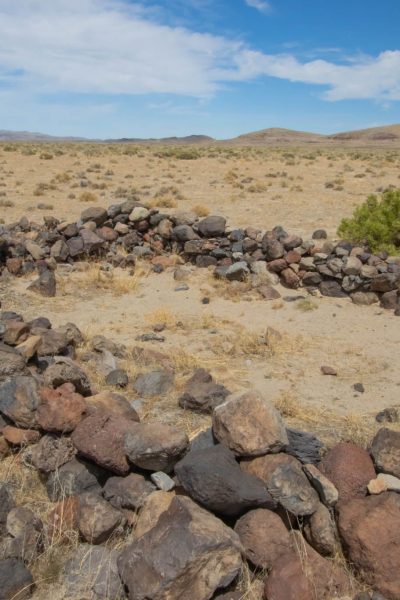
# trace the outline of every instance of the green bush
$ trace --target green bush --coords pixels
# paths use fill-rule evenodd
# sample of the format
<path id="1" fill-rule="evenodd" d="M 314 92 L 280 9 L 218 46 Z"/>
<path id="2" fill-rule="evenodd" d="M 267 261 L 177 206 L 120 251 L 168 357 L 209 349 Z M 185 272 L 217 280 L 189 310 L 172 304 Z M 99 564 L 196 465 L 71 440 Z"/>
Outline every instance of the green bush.
<path id="1" fill-rule="evenodd" d="M 374 195 L 369 196 L 367 200 L 353 212 L 353 218 L 343 219 L 338 229 L 338 233 L 341 237 L 353 242 L 358 242 L 367 241 L 370 247 L 373 252 L 386 251 L 390 254 L 398 254 L 400 251 L 400 190 L 387 190 L 382 195 L 381 199 Z"/>

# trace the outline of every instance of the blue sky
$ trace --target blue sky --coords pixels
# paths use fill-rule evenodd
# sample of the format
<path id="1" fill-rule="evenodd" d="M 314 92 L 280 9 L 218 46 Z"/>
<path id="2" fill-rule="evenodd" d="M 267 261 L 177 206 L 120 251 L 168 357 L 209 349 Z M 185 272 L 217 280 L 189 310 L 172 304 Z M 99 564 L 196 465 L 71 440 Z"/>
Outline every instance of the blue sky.
<path id="1" fill-rule="evenodd" d="M 113 137 L 157 137 L 198 133 L 224 138 L 268 127 L 282 127 L 326 133 L 400 122 L 400 0 L 173 0 L 0 0 L 0 129 L 30 130 L 59 135 L 77 135 L 100 138 Z"/>

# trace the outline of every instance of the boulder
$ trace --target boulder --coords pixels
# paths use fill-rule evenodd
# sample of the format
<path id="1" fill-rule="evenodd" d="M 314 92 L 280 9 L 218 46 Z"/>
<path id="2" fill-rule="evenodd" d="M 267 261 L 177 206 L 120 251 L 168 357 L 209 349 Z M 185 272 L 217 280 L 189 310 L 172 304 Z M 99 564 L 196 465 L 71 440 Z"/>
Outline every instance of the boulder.
<path id="1" fill-rule="evenodd" d="M 34 292 L 46 297 L 56 297 L 56 280 L 54 272 L 48 269 L 45 270 L 43 270 L 39 277 L 33 282 L 29 285 L 27 289 Z"/>
<path id="2" fill-rule="evenodd" d="M 122 388 L 126 387 L 128 385 L 129 381 L 128 375 L 125 370 L 116 368 L 108 373 L 105 379 L 106 384 L 117 387 Z"/>
<path id="3" fill-rule="evenodd" d="M 175 466 L 175 472 L 182 487 L 188 495 L 211 511 L 230 516 L 236 516 L 248 509 L 261 507 L 275 509 L 276 503 L 267 491 L 262 481 L 256 477 L 241 470 L 232 453 L 221 444 L 213 447 L 191 452 Z"/>
<path id="4" fill-rule="evenodd" d="M 317 509 L 308 519 L 303 529 L 305 537 L 311 546 L 320 554 L 324 556 L 333 556 L 338 547 L 338 544 L 336 536 L 336 529 L 335 522 L 328 508 L 324 504 L 320 503 Z"/>
<path id="5" fill-rule="evenodd" d="M 39 431 L 35 430 L 27 429 L 22 429 L 10 426 L 4 426 L 2 433 L 4 438 L 10 445 L 15 446 L 25 446 L 37 443 L 40 439 L 41 435 Z"/>
<path id="6" fill-rule="evenodd" d="M 89 207 L 82 212 L 80 218 L 83 223 L 85 223 L 89 221 L 93 221 L 98 226 L 100 226 L 107 221 L 108 217 L 107 210 L 101 207 Z"/>
<path id="7" fill-rule="evenodd" d="M 311 464 L 303 465 L 303 470 L 307 476 L 309 480 L 313 486 L 317 491 L 323 504 L 329 507 L 333 507 L 337 503 L 339 496 L 338 490 L 336 488 L 317 468 L 316 466 Z"/>
<path id="8" fill-rule="evenodd" d="M 85 492 L 101 493 L 101 483 L 105 480 L 106 476 L 104 471 L 96 465 L 81 459 L 73 458 L 62 465 L 55 471 L 51 472 L 46 482 L 46 488 L 48 496 L 52 502 L 58 501 L 65 498 L 81 494 Z"/>
<path id="9" fill-rule="evenodd" d="M 139 423 L 133 426 L 125 438 L 125 452 L 130 462 L 143 469 L 153 471 L 163 471 L 170 472 L 184 454 L 189 444 L 188 438 L 186 434 L 178 429 L 169 425 L 158 423 Z"/>
<path id="10" fill-rule="evenodd" d="M 6 527 L 8 535 L 4 542 L 3 551 L 4 558 L 19 558 L 27 562 L 31 562 L 36 559 L 41 549 L 41 538 L 43 525 L 40 519 L 35 516 L 32 511 L 25 507 L 15 507 L 8 513 Z"/>
<path id="11" fill-rule="evenodd" d="M 119 509 L 123 508 L 126 509 L 135 510 L 141 507 L 149 495 L 156 490 L 155 486 L 141 475 L 136 473 L 131 473 L 125 477 L 110 477 L 105 484 L 103 490 L 103 496 L 112 506 Z"/>
<path id="12" fill-rule="evenodd" d="M 124 600 L 126 597 L 118 572 L 117 563 L 119 552 L 105 547 L 97 546 L 93 546 L 89 544 L 81 544 L 75 548 L 71 557 L 65 564 L 62 572 L 61 581 L 64 589 L 63 600 L 75 600 L 78 598 L 84 600 L 88 598 L 95 600 Z"/>
<path id="13" fill-rule="evenodd" d="M 370 480 L 376 477 L 375 470 L 371 459 L 368 453 L 362 448 L 352 443 L 339 443 L 326 453 L 319 465 L 319 469 L 334 485 L 337 489 L 339 494 L 339 501 L 347 501 L 353 498 L 362 497 L 367 494 L 367 486 Z"/>
<path id="14" fill-rule="evenodd" d="M 148 373 L 139 375 L 135 381 L 133 386 L 136 392 L 141 396 L 145 398 L 149 398 L 155 396 L 162 396 L 168 393 L 172 387 L 174 379 L 174 375 L 171 371 L 161 370 L 156 370 Z"/>
<path id="15" fill-rule="evenodd" d="M 400 477 L 400 432 L 385 428 L 381 428 L 375 436 L 371 445 L 371 454 L 378 471 L 382 471 L 396 477 Z"/>
<path id="16" fill-rule="evenodd" d="M 241 462 L 241 467 L 244 472 L 250 473 L 260 478 L 265 484 L 267 489 L 271 495 L 286 511 L 295 516 L 301 516 L 313 514 L 317 508 L 319 503 L 318 495 L 309 483 L 307 478 L 302 470 L 301 463 L 294 458 L 285 454 L 277 454 L 275 455 L 268 455 Z"/>
<path id="17" fill-rule="evenodd" d="M 66 437 L 59 437 L 55 435 L 44 435 L 37 444 L 29 449 L 29 461 L 35 468 L 43 473 L 50 473 L 56 470 L 64 464 L 71 460 L 76 453 L 76 450 L 70 438 Z"/>
<path id="18" fill-rule="evenodd" d="M 86 492 L 78 496 L 78 529 L 84 540 L 91 544 L 100 544 L 108 540 L 113 533 L 119 526 L 123 525 L 124 519 L 122 513 L 97 494 L 90 492 Z"/>
<path id="19" fill-rule="evenodd" d="M 128 461 L 125 452 L 125 437 L 131 427 L 136 424 L 116 414 L 103 411 L 97 411 L 79 423 L 72 435 L 72 440 L 80 455 L 93 461 L 100 466 L 113 472 L 119 475 L 123 475 L 128 473 L 130 469 Z"/>
<path id="20" fill-rule="evenodd" d="M 39 357 L 46 356 L 53 356 L 66 354 L 68 350 L 69 345 L 69 341 L 65 333 L 52 329 L 48 329 L 40 334 L 41 340 L 39 347 L 37 349 L 37 354 Z M 61 382 L 60 384 L 65 382 Z"/>
<path id="21" fill-rule="evenodd" d="M 198 506 L 187 497 L 175 497 L 172 501 L 169 509 L 162 513 L 155 526 L 123 550 L 118 560 L 118 567 L 121 578 L 129 593 L 130 600 L 145 600 L 149 598 L 177 598 L 197 600 L 210 600 L 217 589 L 226 587 L 237 575 L 241 566 L 240 543 L 237 535 L 221 521 Z"/>
<path id="22" fill-rule="evenodd" d="M 26 340 L 29 334 L 30 329 L 28 325 L 20 320 L 14 319 L 9 319 L 4 322 L 4 332 L 2 335 L 2 341 L 6 344 L 10 346 L 16 346 Z"/>
<path id="23" fill-rule="evenodd" d="M 151 495 L 146 496 L 143 502 L 143 506 L 140 508 L 133 535 L 136 539 L 140 537 L 155 526 L 161 514 L 168 509 L 172 501 L 175 496 L 175 492 L 155 491 L 150 494 Z"/>
<path id="24" fill-rule="evenodd" d="M 389 600 L 397 600 L 400 596 L 400 496 L 393 492 L 387 492 L 379 495 L 353 499 L 346 503 L 342 503 L 339 508 L 338 527 L 347 556 L 360 574 L 362 573 L 366 581 Z"/>
<path id="25" fill-rule="evenodd" d="M 326 280 L 321 282 L 319 286 L 320 291 L 323 296 L 334 297 L 347 297 L 347 294 L 342 289 L 340 285 L 337 281 L 333 280 Z"/>
<path id="26" fill-rule="evenodd" d="M 196 369 L 191 378 L 187 381 L 183 395 L 179 399 L 179 404 L 181 408 L 188 409 L 200 412 L 211 412 L 217 406 L 223 403 L 230 393 L 226 387 L 220 384 L 215 383 L 210 373 L 204 369 Z"/>
<path id="27" fill-rule="evenodd" d="M 261 569 L 270 569 L 277 558 L 291 550 L 291 540 L 287 529 L 279 515 L 267 509 L 255 509 L 248 512 L 237 521 L 234 530 L 238 535 L 244 549 L 244 554 L 247 560 L 254 566 Z"/>
<path id="28" fill-rule="evenodd" d="M 198 222 L 197 226 L 198 230 L 203 237 L 211 238 L 224 236 L 225 233 L 226 219 L 220 216 L 209 216 Z"/>
<path id="29" fill-rule="evenodd" d="M 86 409 L 88 414 L 93 414 L 94 412 L 99 410 L 113 413 L 132 421 L 139 422 L 139 417 L 135 410 L 124 396 L 114 392 L 108 391 L 102 391 L 97 394 L 85 398 L 86 404 Z"/>
<path id="30" fill-rule="evenodd" d="M 42 430 L 49 432 L 67 433 L 73 431 L 78 424 L 82 420 L 86 407 L 84 397 L 74 391 L 74 387 L 71 383 L 66 383 L 56 389 L 46 388 L 40 388 L 41 403 L 37 410 L 37 421 Z"/>
<path id="31" fill-rule="evenodd" d="M 65 383 L 72 383 L 78 393 L 84 396 L 91 396 L 91 385 L 88 377 L 84 371 L 75 363 L 69 359 L 59 359 L 59 361 L 49 366 L 44 373 L 44 380 L 46 385 L 53 388 L 57 388 Z"/>
<path id="32" fill-rule="evenodd" d="M 21 373 L 25 368 L 26 361 L 25 357 L 20 354 L 17 350 L 1 342 L 0 343 L 0 380 Z"/>
<path id="33" fill-rule="evenodd" d="M 0 598 L 6 600 L 25 600 L 31 596 L 34 586 L 33 578 L 31 573 L 25 566 L 23 560 L 15 558 L 7 558 L 9 559 L 0 560 Z"/>
<path id="34" fill-rule="evenodd" d="M 213 414 L 213 431 L 216 438 L 230 449 L 238 456 L 257 456 L 272 452 L 278 452 L 288 444 L 286 430 L 280 415 L 271 402 L 265 399 L 256 392 L 247 392 L 243 394 L 230 395 L 224 403 L 216 407 Z"/>
<path id="35" fill-rule="evenodd" d="M 37 428 L 36 412 L 40 402 L 40 398 L 37 381 L 32 377 L 22 376 L 17 376 L 3 384 L 0 388 L 0 412 L 18 426 L 28 428 Z"/>

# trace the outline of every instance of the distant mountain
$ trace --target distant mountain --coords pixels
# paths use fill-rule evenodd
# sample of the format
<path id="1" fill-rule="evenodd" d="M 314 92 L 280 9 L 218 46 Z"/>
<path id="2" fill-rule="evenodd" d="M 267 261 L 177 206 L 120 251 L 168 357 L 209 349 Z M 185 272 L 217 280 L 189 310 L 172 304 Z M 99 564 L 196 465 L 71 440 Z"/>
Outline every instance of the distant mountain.
<path id="1" fill-rule="evenodd" d="M 24 131 L 14 131 L 0 130 L 0 141 L 57 142 L 124 143 L 139 144 L 182 145 L 237 145 L 260 146 L 299 146 L 303 145 L 338 146 L 348 146 L 352 147 L 367 146 L 400 147 L 400 124 L 385 126 L 326 135 L 292 130 L 281 128 L 269 128 L 258 131 L 243 134 L 232 139 L 220 140 L 204 135 L 191 135 L 183 137 L 148 138 L 127 138 L 100 140 L 96 140 L 79 137 L 72 137 L 52 136 L 44 134 Z"/>
<path id="2" fill-rule="evenodd" d="M 71 137 L 53 136 L 40 133 L 24 131 L 16 131 L 0 130 L 0 141 L 30 141 L 34 142 L 47 141 L 89 141 L 84 138 L 78 137 Z"/>
<path id="3" fill-rule="evenodd" d="M 225 143 L 230 143 L 244 145 L 278 145 L 284 143 L 306 143 L 321 142 L 325 136 L 317 134 L 292 130 L 281 128 L 269 128 L 258 131 L 247 133 L 228 140 L 224 140 Z"/>
<path id="4" fill-rule="evenodd" d="M 330 139 L 342 141 L 351 140 L 358 140 L 374 142 L 375 141 L 395 141 L 400 140 L 400 124 L 393 125 L 385 126 L 371 128 L 340 133 L 328 136 Z"/>
<path id="5" fill-rule="evenodd" d="M 208 144 L 217 141 L 213 138 L 205 135 L 189 135 L 191 136 L 179 137 L 153 138 L 131 138 L 109 139 L 104 141 L 112 143 L 118 143 L 159 144 L 178 145 L 183 144 Z"/>

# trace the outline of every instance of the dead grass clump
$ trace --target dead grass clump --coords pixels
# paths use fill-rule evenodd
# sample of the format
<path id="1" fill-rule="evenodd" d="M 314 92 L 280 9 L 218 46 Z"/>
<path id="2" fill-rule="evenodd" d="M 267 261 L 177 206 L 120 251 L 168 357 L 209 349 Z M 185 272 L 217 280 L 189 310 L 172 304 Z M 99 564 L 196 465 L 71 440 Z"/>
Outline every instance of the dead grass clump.
<path id="1" fill-rule="evenodd" d="M 312 300 L 310 298 L 307 298 L 299 300 L 295 303 L 295 307 L 299 310 L 303 312 L 307 312 L 312 311 L 318 308 L 317 304 Z"/>
<path id="2" fill-rule="evenodd" d="M 210 211 L 209 210 L 205 205 L 200 204 L 196 204 L 192 209 L 195 214 L 199 217 L 204 217 L 208 216 Z"/>
<path id="3" fill-rule="evenodd" d="M 144 315 L 144 320 L 152 327 L 159 324 L 163 324 L 167 329 L 171 330 L 175 330 L 177 327 L 177 323 L 179 320 L 170 309 L 164 307 L 160 307 L 160 308 Z"/>
<path id="4" fill-rule="evenodd" d="M 83 193 L 82 191 L 78 198 L 80 202 L 96 202 L 98 199 L 97 195 L 95 193 L 88 191 L 84 191 Z"/>

